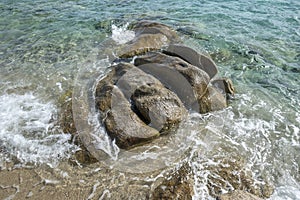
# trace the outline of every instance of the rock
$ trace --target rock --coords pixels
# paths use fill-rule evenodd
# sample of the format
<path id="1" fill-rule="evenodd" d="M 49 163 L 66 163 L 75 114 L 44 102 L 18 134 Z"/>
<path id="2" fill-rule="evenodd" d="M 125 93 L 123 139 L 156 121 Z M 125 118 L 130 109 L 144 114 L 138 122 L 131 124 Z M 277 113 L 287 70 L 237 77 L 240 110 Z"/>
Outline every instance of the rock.
<path id="1" fill-rule="evenodd" d="M 122 47 L 117 52 L 118 57 L 123 58 L 127 58 L 143 54 L 152 50 L 158 50 L 167 45 L 169 42 L 166 36 L 162 34 L 141 34 L 133 39 L 133 40 L 127 43 Z"/>
<path id="2" fill-rule="evenodd" d="M 170 27 L 164 24 L 163 24 L 156 22 L 145 20 L 137 22 L 133 26 L 133 30 L 134 30 L 136 35 L 147 34 L 157 34 L 159 33 L 166 36 L 170 42 L 174 43 L 175 42 L 180 42 L 180 39 L 175 31 Z"/>
<path id="3" fill-rule="evenodd" d="M 216 88 L 220 89 L 220 90 L 222 93 L 227 95 L 228 96 L 234 96 L 235 90 L 233 86 L 233 84 L 231 80 L 232 79 L 226 78 L 217 78 L 219 79 L 215 79 L 211 82 Z"/>
<path id="4" fill-rule="evenodd" d="M 212 78 L 216 75 L 218 71 L 215 63 L 208 57 L 202 54 L 201 54 L 194 50 L 186 46 L 180 45 L 169 45 L 167 49 L 164 52 L 164 53 L 172 56 L 176 56 L 181 58 L 191 64 L 198 67 L 203 70 Z"/>
<path id="5" fill-rule="evenodd" d="M 138 68 L 142 70 L 146 73 L 150 74 L 156 78 L 167 88 L 176 94 L 180 99 L 188 110 L 194 110 L 198 109 L 197 98 L 196 100 L 194 92 L 190 84 L 184 76 L 182 75 L 175 69 L 163 64 L 149 63 L 150 64 L 139 65 Z"/>
<path id="6" fill-rule="evenodd" d="M 167 26 L 156 22 L 146 21 L 140 21 L 133 26 L 133 30 L 135 31 L 135 38 L 127 43 L 118 50 L 117 51 L 117 56 L 121 58 L 128 58 L 145 53 L 152 50 L 157 50 L 161 49 L 171 43 L 178 42 L 179 38 L 174 30 Z"/>
<path id="7" fill-rule="evenodd" d="M 135 90 L 140 87 L 144 85 L 159 85 L 162 87 L 163 87 L 162 83 L 157 79 L 150 74 L 145 73 L 145 72 L 138 68 L 132 65 L 132 68 L 129 70 L 124 71 L 124 73 L 115 84 L 123 93 L 127 100 L 130 100 L 131 96 L 133 95 Z"/>
<path id="8" fill-rule="evenodd" d="M 152 84 L 153 85 L 143 85 L 135 90 L 132 98 L 133 102 L 136 107 L 138 111 L 146 120 L 150 126 L 161 132 L 167 131 L 177 126 L 182 120 L 186 114 L 186 110 L 177 95 L 170 91 L 160 84 L 156 85 Z"/>
<path id="9" fill-rule="evenodd" d="M 64 95 L 60 97 L 59 102 L 61 105 L 62 103 L 61 107 L 59 119 L 59 124 L 62 129 L 63 133 L 67 133 L 72 135 L 70 143 L 71 142 L 73 142 L 81 148 L 75 152 L 75 158 L 70 158 L 69 162 L 73 163 L 77 163 L 78 162 L 83 165 L 91 164 L 97 162 L 98 160 L 93 156 L 90 153 L 86 148 L 81 142 L 75 126 L 72 109 L 72 91 L 67 91 Z"/>
<path id="10" fill-rule="evenodd" d="M 176 31 L 188 36 L 194 38 L 198 40 L 202 40 L 209 41 L 209 36 L 205 35 L 206 34 L 201 33 L 198 31 L 193 27 L 181 27 L 177 29 L 176 30 Z"/>
<path id="11" fill-rule="evenodd" d="M 118 64 L 112 67 L 110 72 L 103 78 L 97 83 L 95 95 L 95 100 L 96 106 L 101 112 L 106 113 L 110 108 L 111 110 L 111 97 L 112 93 L 111 92 L 114 86 L 123 74 L 124 74 L 129 70 L 133 68 L 134 66 L 129 63 L 118 63 Z"/>
<path id="12" fill-rule="evenodd" d="M 107 116 L 104 121 L 105 126 L 107 131 L 111 138 L 116 140 L 116 144 L 121 148 L 127 149 L 128 148 L 151 140 L 159 136 L 159 132 L 155 129 L 151 128 L 152 127 L 146 125 L 131 109 L 131 105 L 128 101 L 123 94 L 120 89 L 114 86 L 112 91 L 111 102 L 111 110 L 107 114 Z"/>
<path id="13" fill-rule="evenodd" d="M 118 63 L 110 72 L 106 77 L 99 81 L 96 90 L 96 106 L 102 113 L 101 118 L 104 119 L 104 125 L 111 138 L 116 140 L 117 145 L 122 148 L 128 148 L 151 140 L 159 135 L 159 131 L 163 132 L 176 126 L 182 119 L 185 113 L 185 109 L 179 98 L 172 92 L 164 87 L 162 83 L 157 79 L 129 63 Z M 150 122 L 150 126 L 145 125 Z M 151 126 L 157 129 L 158 130 L 151 128 Z"/>
<path id="14" fill-rule="evenodd" d="M 224 194 L 217 197 L 217 200 L 262 200 L 262 199 L 252 194 L 245 191 L 240 190 L 236 190 L 230 193 Z"/>
<path id="15" fill-rule="evenodd" d="M 169 56 L 165 54 L 157 52 L 151 52 L 147 54 L 146 55 L 137 57 L 134 61 L 134 64 L 138 66 L 143 64 L 152 63 L 164 64 L 170 68 L 174 68 L 175 69 L 188 81 L 189 85 L 187 89 L 192 88 L 194 94 L 194 98 L 199 99 L 204 95 L 207 89 L 207 86 L 210 80 L 210 78 L 207 73 L 197 67 L 192 65 L 177 57 Z M 195 106 L 194 102 L 192 102 L 193 104 L 186 107 L 191 110 L 191 106 L 193 106 L 192 110 L 199 112 L 199 105 Z M 181 88 L 185 88 L 180 84 L 183 82 L 177 79 L 173 76 L 172 79 L 175 79 L 177 85 L 180 85 Z"/>
<path id="16" fill-rule="evenodd" d="M 154 190 L 150 199 L 155 200 L 175 200 L 173 199 L 182 200 L 191 200 L 193 196 L 193 186 L 194 184 L 191 169 L 188 165 L 183 165 L 180 169 L 172 173 L 167 177 L 165 177 L 161 184 L 158 185 Z"/>
<path id="17" fill-rule="evenodd" d="M 249 169 L 245 168 L 245 160 L 241 158 L 236 158 L 226 159 L 222 158 L 222 160 L 217 159 L 213 161 L 219 165 L 213 165 L 204 170 L 210 170 L 210 175 L 208 176 L 209 182 L 208 188 L 211 196 L 218 197 L 222 196 L 225 187 L 230 190 L 241 190 L 246 191 L 258 197 L 263 198 L 269 198 L 275 189 L 269 184 L 262 182 L 255 181 L 253 174 Z"/>
<path id="18" fill-rule="evenodd" d="M 200 113 L 206 113 L 211 111 L 215 111 L 223 109 L 227 107 L 227 102 L 225 97 L 216 87 L 212 86 L 208 86 L 208 87 L 205 94 L 199 99 Z"/>

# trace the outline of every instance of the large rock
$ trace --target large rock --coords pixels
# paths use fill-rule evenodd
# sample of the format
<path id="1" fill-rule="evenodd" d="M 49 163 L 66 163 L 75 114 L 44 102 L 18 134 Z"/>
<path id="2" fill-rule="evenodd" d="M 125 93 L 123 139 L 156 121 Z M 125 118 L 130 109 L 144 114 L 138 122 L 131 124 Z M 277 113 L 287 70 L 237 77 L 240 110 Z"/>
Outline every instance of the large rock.
<path id="1" fill-rule="evenodd" d="M 167 131 L 177 126 L 182 120 L 186 114 L 186 110 L 183 105 L 180 99 L 174 93 L 167 89 L 163 86 L 159 84 L 160 85 L 143 85 L 135 90 L 132 100 L 138 111 L 146 120 L 150 126 L 156 129 L 161 132 Z"/>
<path id="2" fill-rule="evenodd" d="M 169 55 L 176 56 L 181 58 L 191 64 L 198 67 L 203 70 L 212 78 L 216 75 L 218 71 L 216 65 L 213 60 L 206 56 L 197 52 L 195 50 L 183 45 L 169 45 L 167 49 L 163 52 Z"/>
<path id="3" fill-rule="evenodd" d="M 133 65 L 129 63 L 120 63 L 112 67 L 113 68 L 107 76 L 100 80 L 96 88 L 95 98 L 97 107 L 101 112 L 101 120 L 104 120 L 104 124 L 108 133 L 112 139 L 115 139 L 118 146 L 126 149 L 151 140 L 160 135 L 159 132 L 164 132 L 176 126 L 184 117 L 186 111 L 180 99 L 172 92 L 164 87 L 164 85 L 157 79 L 151 75 L 146 73 Z"/>

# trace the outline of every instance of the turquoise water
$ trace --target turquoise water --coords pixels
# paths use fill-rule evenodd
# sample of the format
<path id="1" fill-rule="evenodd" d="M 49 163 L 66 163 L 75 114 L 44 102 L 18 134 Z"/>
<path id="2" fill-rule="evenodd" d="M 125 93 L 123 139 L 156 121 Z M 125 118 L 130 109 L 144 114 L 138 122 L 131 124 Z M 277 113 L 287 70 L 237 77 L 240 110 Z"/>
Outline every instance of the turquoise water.
<path id="1" fill-rule="evenodd" d="M 295 0 L 249 1 L 244 0 L 236 1 L 225 0 L 207 1 L 172 1 L 168 0 L 160 1 L 87 1 L 31 1 L 27 0 L 11 1 L 0 0 L 0 9 L 0 144 L 6 149 L 0 152 L 3 156 L 0 164 L 14 154 L 21 162 L 48 163 L 55 164 L 58 159 L 68 158 L 78 147 L 68 144 L 69 135 L 61 132 L 60 128 L 55 125 L 59 108 L 59 98 L 66 92 L 74 89 L 76 78 L 81 69 L 90 68 L 91 72 L 104 73 L 104 68 L 97 67 L 98 61 L 105 57 L 101 43 L 113 35 L 121 35 L 125 33 L 112 30 L 113 26 L 122 27 L 135 20 L 146 19 L 162 22 L 179 31 L 186 44 L 211 56 L 216 62 L 219 68 L 219 76 L 227 76 L 233 80 L 237 93 L 228 109 L 214 114 L 202 124 L 215 141 L 213 149 L 204 153 L 207 159 L 216 155 L 229 156 L 238 152 L 245 158 L 257 177 L 267 177 L 271 183 L 275 185 L 275 192 L 271 199 L 299 199 L 300 193 L 300 51 L 300 2 Z M 196 171 L 205 160 L 194 163 Z M 198 184 L 194 185 L 201 198 L 202 192 L 197 190 Z M 29 148 L 33 142 L 35 148 Z M 198 137 L 199 141 L 206 138 Z"/>

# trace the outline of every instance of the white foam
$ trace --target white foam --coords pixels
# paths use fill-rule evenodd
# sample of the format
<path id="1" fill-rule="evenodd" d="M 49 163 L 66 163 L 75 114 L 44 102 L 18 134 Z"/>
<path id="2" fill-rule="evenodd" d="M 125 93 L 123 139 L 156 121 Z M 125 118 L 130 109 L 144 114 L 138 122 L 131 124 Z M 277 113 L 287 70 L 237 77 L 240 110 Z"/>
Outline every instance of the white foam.
<path id="1" fill-rule="evenodd" d="M 129 41 L 133 39 L 135 36 L 135 35 L 134 31 L 127 30 L 127 28 L 129 24 L 128 23 L 123 26 L 119 27 L 113 24 L 112 27 L 112 39 L 119 44 L 124 44 Z"/>
<path id="2" fill-rule="evenodd" d="M 57 129 L 55 129 L 53 119 L 57 110 L 54 105 L 50 103 L 44 103 L 31 93 L 25 93 L 24 95 L 10 94 L 5 94 L 0 97 L 0 146 L 4 148 L 7 155 L 16 157 L 23 164 L 28 163 L 37 164 L 46 163 L 50 165 L 55 165 L 59 159 L 69 157 L 69 152 L 75 149 L 74 145 L 69 144 L 70 135 L 59 133 Z M 0 167 L 6 159 L 0 160 Z"/>

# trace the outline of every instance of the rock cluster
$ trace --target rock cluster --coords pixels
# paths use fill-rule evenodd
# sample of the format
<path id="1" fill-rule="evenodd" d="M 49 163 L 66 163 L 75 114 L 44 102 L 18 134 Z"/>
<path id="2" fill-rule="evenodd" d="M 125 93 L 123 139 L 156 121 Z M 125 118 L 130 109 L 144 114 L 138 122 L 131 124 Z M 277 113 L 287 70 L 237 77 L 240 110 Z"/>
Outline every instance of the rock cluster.
<path id="1" fill-rule="evenodd" d="M 165 25 L 159 23 L 147 21 L 141 21 L 132 26 L 135 33 L 135 38 L 127 43 L 116 49 L 117 58 L 111 65 L 111 70 L 97 85 L 95 96 L 97 109 L 102 113 L 101 118 L 110 137 L 115 140 L 117 145 L 121 148 L 127 149 L 142 144 L 151 140 L 176 128 L 185 117 L 188 112 L 194 112 L 205 113 L 225 108 L 227 105 L 226 94 L 232 95 L 234 91 L 231 80 L 225 78 L 217 79 L 215 77 L 218 71 L 214 62 L 208 57 L 180 43 L 180 40 L 175 31 Z"/>

